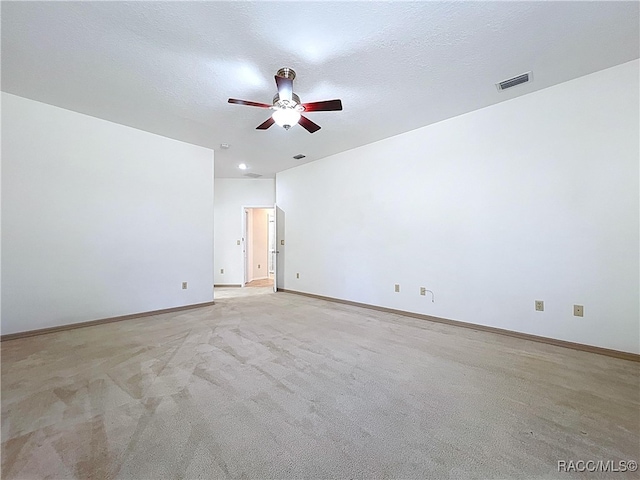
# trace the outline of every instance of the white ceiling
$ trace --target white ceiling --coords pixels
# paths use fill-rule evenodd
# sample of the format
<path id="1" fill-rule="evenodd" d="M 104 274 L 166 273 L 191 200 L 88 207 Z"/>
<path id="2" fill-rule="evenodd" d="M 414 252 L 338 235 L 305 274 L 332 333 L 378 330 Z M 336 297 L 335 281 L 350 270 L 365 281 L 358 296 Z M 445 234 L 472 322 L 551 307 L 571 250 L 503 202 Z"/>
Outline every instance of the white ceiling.
<path id="1" fill-rule="evenodd" d="M 247 163 L 251 171 L 271 178 L 276 172 L 496 103 L 631 60 L 639 57 L 639 2 L 629 2 L 261 2 L 2 2 L 2 87 L 4 91 L 184 141 L 216 149 L 216 177 L 242 177 L 238 164 Z M 342 98 L 344 111 L 308 113 L 309 118 L 323 127 L 314 135 L 297 126 L 288 131 L 275 126 L 265 132 L 254 129 L 270 115 L 269 110 L 227 104 L 228 97 L 270 103 L 276 90 L 273 74 L 284 65 L 297 70 L 294 90 L 304 102 Z M 534 82 L 498 93 L 495 82 L 532 70 Z M 299 152 L 308 156 L 301 161 L 290 158 Z M 220 150 L 220 143 L 231 143 L 230 150 Z"/>

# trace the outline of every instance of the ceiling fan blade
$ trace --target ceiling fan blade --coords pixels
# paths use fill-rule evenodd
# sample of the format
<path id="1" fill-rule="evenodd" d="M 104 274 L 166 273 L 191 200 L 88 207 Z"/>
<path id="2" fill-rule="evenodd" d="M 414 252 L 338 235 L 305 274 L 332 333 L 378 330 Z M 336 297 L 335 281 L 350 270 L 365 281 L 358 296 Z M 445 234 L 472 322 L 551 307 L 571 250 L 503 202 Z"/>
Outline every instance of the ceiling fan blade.
<path id="1" fill-rule="evenodd" d="M 262 108 L 272 108 L 272 105 L 256 102 L 249 101 L 230 98 L 229 98 L 227 103 L 236 104 L 250 106 L 252 106 Z"/>
<path id="2" fill-rule="evenodd" d="M 314 102 L 304 103 L 302 105 L 306 112 L 319 111 L 338 111 L 342 110 L 342 104 L 340 99 L 333 99 L 335 100 L 330 100 Z"/>
<path id="3" fill-rule="evenodd" d="M 313 122 L 307 118 L 301 115 L 299 120 L 298 123 L 310 133 L 313 133 L 321 129 L 321 127 Z"/>
<path id="4" fill-rule="evenodd" d="M 286 100 L 290 102 L 292 100 L 293 86 L 293 81 L 291 78 L 287 78 L 276 75 L 275 79 L 277 86 L 280 100 Z"/>
<path id="5" fill-rule="evenodd" d="M 255 128 L 261 130 L 265 130 L 272 126 L 275 122 L 273 118 L 271 117 L 268 118 L 268 119 L 257 127 Z"/>

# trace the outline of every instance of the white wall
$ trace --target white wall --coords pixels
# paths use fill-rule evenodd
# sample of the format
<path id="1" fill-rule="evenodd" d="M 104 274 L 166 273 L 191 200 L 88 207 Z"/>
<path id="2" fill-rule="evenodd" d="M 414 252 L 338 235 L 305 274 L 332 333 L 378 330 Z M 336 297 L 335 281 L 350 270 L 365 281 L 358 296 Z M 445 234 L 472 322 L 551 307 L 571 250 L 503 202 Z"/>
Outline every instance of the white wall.
<path id="1" fill-rule="evenodd" d="M 2 93 L 2 334 L 212 301 L 213 296 L 213 151 L 30 100 Z M 188 290 L 181 290 L 182 281 L 188 281 Z"/>
<path id="2" fill-rule="evenodd" d="M 266 207 L 273 206 L 275 199 L 275 179 L 234 179 L 221 178 L 215 179 L 214 224 L 215 240 L 214 245 L 215 285 L 239 285 L 243 284 L 244 274 L 243 245 L 237 245 L 237 241 L 243 238 L 244 207 Z M 224 275 L 220 272 L 224 268 Z"/>
<path id="3" fill-rule="evenodd" d="M 284 288 L 636 353 L 640 353 L 639 310 L 639 62 L 635 61 L 277 174 L 277 204 L 284 211 L 287 248 Z M 418 294 L 420 285 L 435 291 L 435 302 Z M 585 318 L 573 317 L 573 304 L 585 305 Z M 534 300 L 545 301 L 545 312 L 534 312 Z M 401 284 L 401 293 L 394 293 L 393 283 Z"/>

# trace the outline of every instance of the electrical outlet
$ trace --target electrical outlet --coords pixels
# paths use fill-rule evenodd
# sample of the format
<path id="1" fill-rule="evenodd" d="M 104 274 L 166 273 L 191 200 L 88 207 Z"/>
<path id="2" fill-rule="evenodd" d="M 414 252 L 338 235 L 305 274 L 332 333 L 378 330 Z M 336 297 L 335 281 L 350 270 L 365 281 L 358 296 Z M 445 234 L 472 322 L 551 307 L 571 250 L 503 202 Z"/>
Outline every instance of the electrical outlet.
<path id="1" fill-rule="evenodd" d="M 182 289 L 187 289 L 187 282 L 182 282 Z"/>
<path id="2" fill-rule="evenodd" d="M 536 300 L 535 303 L 535 310 L 538 311 L 544 311 L 544 302 L 539 300 Z"/>
<path id="3" fill-rule="evenodd" d="M 259 270 L 261 268 L 260 264 L 258 264 L 257 267 Z"/>
<path id="4" fill-rule="evenodd" d="M 583 317 L 584 315 L 584 307 L 581 305 L 574 305 L 573 308 L 573 315 L 579 317 Z"/>
<path id="5" fill-rule="evenodd" d="M 220 274 L 224 274 L 224 269 L 222 269 L 224 268 L 220 269 Z"/>
<path id="6" fill-rule="evenodd" d="M 400 292 L 400 286 L 399 284 L 395 284 L 394 289 L 395 292 Z"/>
<path id="7" fill-rule="evenodd" d="M 237 240 L 237 245 L 241 245 L 241 241 L 239 240 Z"/>
<path id="8" fill-rule="evenodd" d="M 283 238 L 281 241 L 280 239 L 280 244 L 283 245 L 285 245 L 285 242 Z"/>
<path id="9" fill-rule="evenodd" d="M 296 273 L 296 278 L 299 279 L 300 278 L 300 274 L 298 273 Z"/>
<path id="10" fill-rule="evenodd" d="M 426 294 L 426 287 L 420 287 L 420 294 L 421 296 L 425 296 Z"/>

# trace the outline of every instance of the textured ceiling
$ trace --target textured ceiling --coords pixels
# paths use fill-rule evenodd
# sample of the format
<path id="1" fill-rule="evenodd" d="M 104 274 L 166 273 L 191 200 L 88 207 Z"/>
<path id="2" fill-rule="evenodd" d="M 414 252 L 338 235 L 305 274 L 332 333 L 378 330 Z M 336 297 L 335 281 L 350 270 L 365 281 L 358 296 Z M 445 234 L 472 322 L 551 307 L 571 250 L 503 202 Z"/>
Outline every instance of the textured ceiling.
<path id="1" fill-rule="evenodd" d="M 216 177 L 242 177 L 238 163 L 248 163 L 251 172 L 268 176 L 287 168 L 423 126 L 631 60 L 639 57 L 639 2 L 130 2 L 2 2 L 2 90 L 216 150 Z M 254 128 L 266 119 L 271 111 L 227 104 L 229 97 L 269 103 L 276 91 L 273 74 L 284 65 L 297 70 L 294 90 L 304 102 L 342 98 L 344 111 L 308 113 L 308 117 L 323 127 L 313 136 L 297 125 L 288 132 L 276 126 L 264 132 Z M 499 93 L 494 83 L 532 69 L 534 82 Z M 220 142 L 232 144 L 229 150 L 220 150 Z M 304 160 L 291 159 L 297 153 L 308 155 Z"/>

